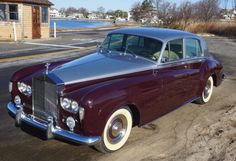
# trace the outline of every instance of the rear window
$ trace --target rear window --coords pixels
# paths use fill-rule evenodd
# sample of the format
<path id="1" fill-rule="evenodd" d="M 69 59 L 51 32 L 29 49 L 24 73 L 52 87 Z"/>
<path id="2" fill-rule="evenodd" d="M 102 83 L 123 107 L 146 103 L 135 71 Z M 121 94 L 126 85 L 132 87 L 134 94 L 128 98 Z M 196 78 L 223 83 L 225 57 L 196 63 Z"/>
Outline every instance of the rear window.
<path id="1" fill-rule="evenodd" d="M 192 39 L 189 38 L 185 39 L 185 52 L 186 58 L 190 58 L 199 57 L 202 55 L 202 50 L 200 46 L 200 41 L 196 39 Z"/>

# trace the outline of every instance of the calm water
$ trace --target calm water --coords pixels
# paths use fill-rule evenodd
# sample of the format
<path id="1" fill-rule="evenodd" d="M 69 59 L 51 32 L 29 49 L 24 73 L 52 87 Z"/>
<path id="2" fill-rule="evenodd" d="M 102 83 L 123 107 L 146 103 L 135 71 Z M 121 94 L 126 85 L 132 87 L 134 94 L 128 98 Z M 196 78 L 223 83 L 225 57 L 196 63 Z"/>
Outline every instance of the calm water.
<path id="1" fill-rule="evenodd" d="M 76 28 L 94 28 L 106 26 L 110 26 L 113 24 L 109 22 L 97 21 L 92 21 L 76 20 L 51 20 L 51 26 L 49 27 L 53 28 L 54 24 L 55 21 L 57 24 L 57 28 L 73 28 L 71 29 Z"/>

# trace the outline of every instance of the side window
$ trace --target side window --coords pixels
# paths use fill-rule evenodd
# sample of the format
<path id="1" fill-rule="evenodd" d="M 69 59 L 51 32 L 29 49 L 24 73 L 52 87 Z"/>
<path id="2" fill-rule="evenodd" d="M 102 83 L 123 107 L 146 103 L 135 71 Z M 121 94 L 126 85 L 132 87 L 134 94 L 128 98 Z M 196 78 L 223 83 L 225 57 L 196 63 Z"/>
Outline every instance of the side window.
<path id="1" fill-rule="evenodd" d="M 4 4 L 0 4 L 0 21 L 5 21 L 6 19 L 6 5 Z"/>
<path id="2" fill-rule="evenodd" d="M 121 51 L 122 49 L 123 44 L 124 34 L 115 34 L 111 35 L 109 48 L 110 50 Z"/>
<path id="3" fill-rule="evenodd" d="M 168 62 L 175 61 L 182 59 L 183 59 L 183 39 L 178 39 L 170 41 L 167 44 L 162 57 L 162 63 Z"/>
<path id="4" fill-rule="evenodd" d="M 18 16 L 18 5 L 9 5 L 9 19 L 12 20 L 18 20 L 19 19 Z"/>
<path id="5" fill-rule="evenodd" d="M 42 23 L 48 23 L 48 7 L 42 7 L 42 16 L 41 14 L 42 18 Z"/>
<path id="6" fill-rule="evenodd" d="M 126 42 L 127 40 L 126 44 L 130 46 L 138 46 L 139 44 L 139 37 L 137 36 L 128 36 Z"/>
<path id="7" fill-rule="evenodd" d="M 185 46 L 186 58 L 192 58 L 201 56 L 202 50 L 201 52 L 200 41 L 196 39 L 192 39 L 188 38 L 186 39 L 185 40 Z"/>

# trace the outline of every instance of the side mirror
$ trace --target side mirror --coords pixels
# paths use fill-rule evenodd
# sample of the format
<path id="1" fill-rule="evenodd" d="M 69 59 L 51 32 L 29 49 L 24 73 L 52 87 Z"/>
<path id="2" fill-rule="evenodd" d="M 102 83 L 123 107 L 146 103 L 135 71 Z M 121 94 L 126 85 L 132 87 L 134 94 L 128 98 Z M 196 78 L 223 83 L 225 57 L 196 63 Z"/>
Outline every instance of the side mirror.
<path id="1" fill-rule="evenodd" d="M 101 47 L 101 43 L 97 43 L 97 46 L 95 47 L 100 48 Z"/>

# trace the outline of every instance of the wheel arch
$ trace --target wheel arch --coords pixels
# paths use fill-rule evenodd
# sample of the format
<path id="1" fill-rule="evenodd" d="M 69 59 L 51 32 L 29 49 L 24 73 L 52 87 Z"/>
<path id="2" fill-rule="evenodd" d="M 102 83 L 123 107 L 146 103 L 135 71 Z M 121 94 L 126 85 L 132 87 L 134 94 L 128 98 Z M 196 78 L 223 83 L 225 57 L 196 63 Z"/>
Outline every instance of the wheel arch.
<path id="1" fill-rule="evenodd" d="M 135 104 L 128 104 L 127 106 L 130 110 L 132 115 L 133 121 L 133 127 L 136 126 L 138 126 L 140 123 L 140 112 L 138 108 Z"/>
<path id="2" fill-rule="evenodd" d="M 213 85 L 216 86 L 217 86 L 217 79 L 218 81 L 216 73 L 212 73 L 212 75 L 211 75 L 213 79 Z"/>

